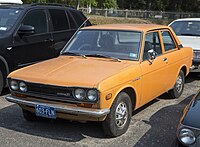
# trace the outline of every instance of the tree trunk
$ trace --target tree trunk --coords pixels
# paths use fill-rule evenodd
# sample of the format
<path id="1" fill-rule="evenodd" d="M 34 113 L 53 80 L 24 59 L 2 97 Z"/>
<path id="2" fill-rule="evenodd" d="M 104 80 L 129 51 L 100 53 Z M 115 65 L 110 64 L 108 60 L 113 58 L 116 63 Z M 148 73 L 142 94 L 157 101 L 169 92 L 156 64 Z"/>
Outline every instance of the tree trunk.
<path id="1" fill-rule="evenodd" d="M 80 0 L 77 0 L 77 10 L 79 10 L 80 4 Z"/>

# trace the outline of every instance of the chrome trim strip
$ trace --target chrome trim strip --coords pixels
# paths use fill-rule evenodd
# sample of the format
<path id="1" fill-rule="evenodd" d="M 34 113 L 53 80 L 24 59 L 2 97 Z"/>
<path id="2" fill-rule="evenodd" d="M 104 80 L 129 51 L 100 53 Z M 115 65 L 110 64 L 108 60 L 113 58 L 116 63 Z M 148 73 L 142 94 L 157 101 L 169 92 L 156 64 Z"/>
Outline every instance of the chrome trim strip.
<path id="1" fill-rule="evenodd" d="M 15 96 L 9 95 L 4 98 L 7 100 L 7 101 L 19 104 L 27 105 L 28 106 L 35 107 L 35 105 L 47 105 L 51 107 L 54 107 L 57 112 L 61 112 L 66 113 L 75 114 L 86 115 L 94 117 L 99 117 L 104 116 L 110 113 L 110 109 L 106 108 L 107 109 L 96 109 L 80 107 L 68 106 L 64 106 L 57 104 L 45 104 L 47 103 L 33 101 L 23 100 Z"/>
<path id="2" fill-rule="evenodd" d="M 200 131 L 200 128 L 193 127 L 191 126 L 185 125 L 181 123 L 181 127 L 178 129 L 188 128 L 194 130 Z"/>

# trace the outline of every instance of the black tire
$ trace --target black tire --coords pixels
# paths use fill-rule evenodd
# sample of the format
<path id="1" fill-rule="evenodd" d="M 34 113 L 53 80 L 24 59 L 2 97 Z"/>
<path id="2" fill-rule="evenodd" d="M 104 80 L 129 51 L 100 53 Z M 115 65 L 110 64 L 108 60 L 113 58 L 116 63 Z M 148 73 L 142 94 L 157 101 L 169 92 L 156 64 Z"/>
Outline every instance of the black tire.
<path id="1" fill-rule="evenodd" d="M 33 113 L 24 109 L 22 109 L 23 115 L 26 121 L 37 121 L 38 119 L 38 117 Z"/>
<path id="2" fill-rule="evenodd" d="M 171 99 L 172 98 L 179 98 L 180 97 L 182 93 L 184 88 L 185 78 L 184 72 L 181 70 L 180 71 L 175 84 L 173 88 L 173 90 L 172 88 L 169 92 L 168 90 L 168 93 Z"/>
<path id="3" fill-rule="evenodd" d="M 131 120 L 132 112 L 132 105 L 130 97 L 127 93 L 123 92 L 119 93 L 112 105 L 111 110 L 110 108 L 110 112 L 107 116 L 106 119 L 102 122 L 103 128 L 104 131 L 106 136 L 112 137 L 116 137 L 121 135 L 125 133 L 127 130 L 129 126 Z M 117 109 L 118 107 L 118 111 L 121 110 L 122 107 L 124 107 L 128 108 L 125 110 L 128 110 L 123 112 L 127 112 L 126 113 L 122 115 L 116 114 Z M 122 118 L 121 120 L 117 121 L 116 122 L 116 117 L 118 117 L 121 116 Z M 121 123 L 124 125 L 120 126 L 120 124 Z M 125 119 L 125 121 L 123 120 Z M 121 121 L 122 119 L 123 121 Z M 124 121 L 124 123 L 122 122 Z"/>
<path id="4" fill-rule="evenodd" d="M 0 69 L 0 94 L 1 94 L 4 87 L 4 78 L 2 73 Z"/>

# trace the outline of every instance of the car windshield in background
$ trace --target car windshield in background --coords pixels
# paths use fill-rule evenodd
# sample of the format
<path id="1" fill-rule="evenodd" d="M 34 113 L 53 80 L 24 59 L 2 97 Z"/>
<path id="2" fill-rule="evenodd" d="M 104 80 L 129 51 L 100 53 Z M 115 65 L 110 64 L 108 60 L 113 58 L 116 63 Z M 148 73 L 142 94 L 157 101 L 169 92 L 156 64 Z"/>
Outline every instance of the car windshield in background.
<path id="1" fill-rule="evenodd" d="M 176 35 L 183 36 L 200 36 L 200 21 L 176 21 L 169 26 L 175 31 Z"/>
<path id="2" fill-rule="evenodd" d="M 0 32 L 5 31 L 7 31 L 11 29 L 15 23 L 20 14 L 21 10 L 15 9 L 0 9 Z"/>
<path id="3" fill-rule="evenodd" d="M 87 56 L 106 57 L 119 59 L 132 60 L 138 60 L 141 41 L 141 32 L 132 31 L 128 31 L 106 30 L 81 30 L 83 31 L 79 31 L 67 46 L 62 52 L 62 54 L 68 54 L 72 55 L 71 53 L 75 53 L 74 55 L 83 55 L 87 57 Z"/>

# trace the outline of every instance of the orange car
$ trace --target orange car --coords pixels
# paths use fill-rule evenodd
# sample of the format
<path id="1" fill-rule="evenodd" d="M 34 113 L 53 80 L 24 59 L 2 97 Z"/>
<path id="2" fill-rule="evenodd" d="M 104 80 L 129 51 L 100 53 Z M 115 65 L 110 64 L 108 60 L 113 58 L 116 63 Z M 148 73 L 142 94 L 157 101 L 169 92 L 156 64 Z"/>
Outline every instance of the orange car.
<path id="1" fill-rule="evenodd" d="M 87 27 L 83 28 L 77 32 L 62 51 L 59 57 L 12 72 L 8 77 L 8 84 L 12 94 L 5 97 L 8 101 L 16 103 L 22 108 L 25 120 L 34 120 L 40 117 L 55 118 L 62 118 L 81 121 L 102 121 L 104 132 L 110 136 L 119 136 L 127 131 L 132 115 L 132 111 L 137 109 L 167 91 L 170 96 L 176 98 L 181 95 L 184 87 L 184 77 L 188 74 L 192 61 L 192 49 L 188 47 L 183 47 L 171 29 L 167 26 L 138 24 L 113 24 L 111 25 L 103 25 Z"/>

